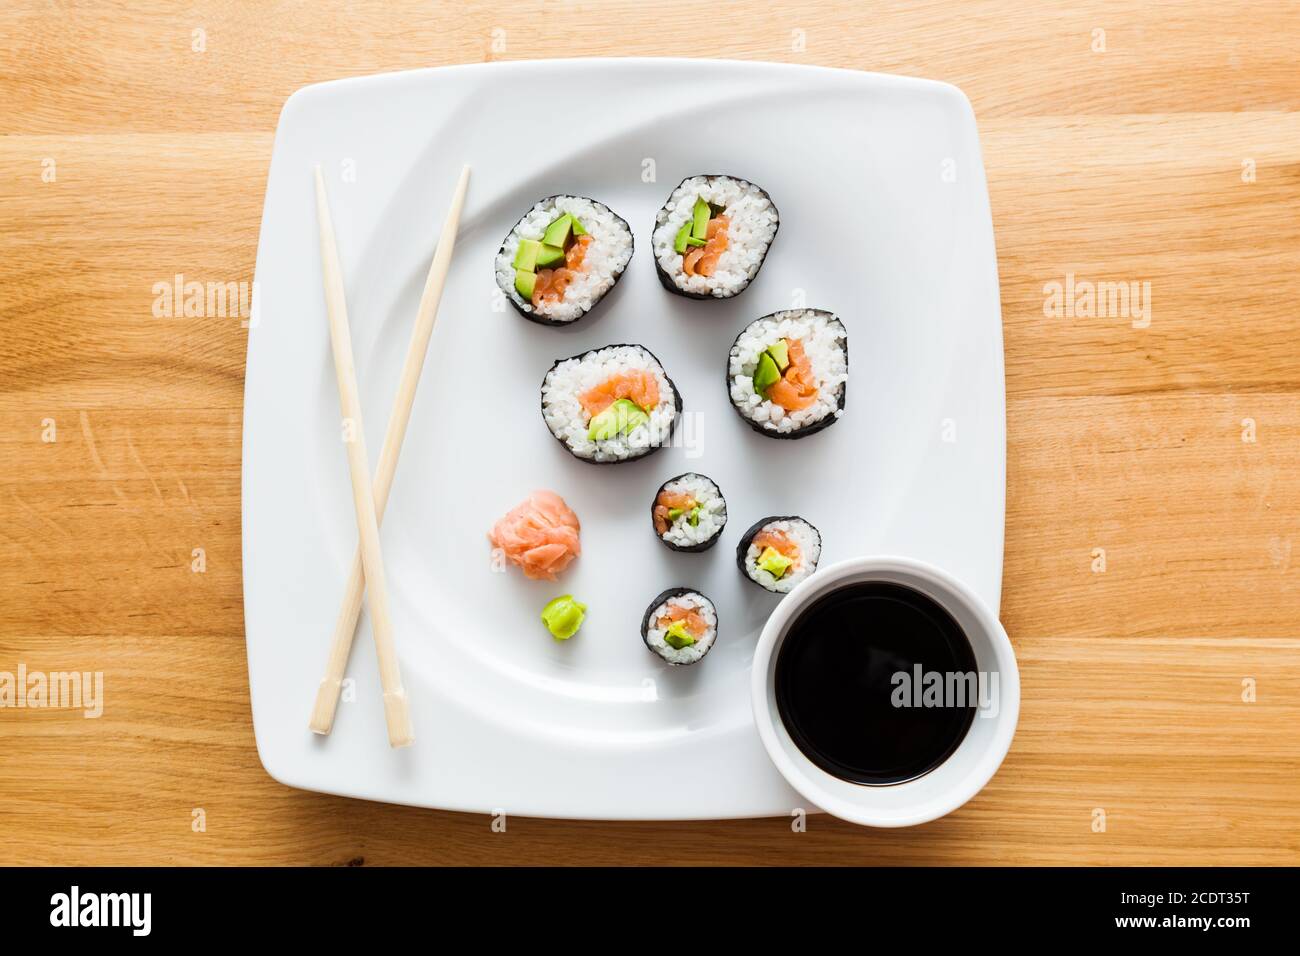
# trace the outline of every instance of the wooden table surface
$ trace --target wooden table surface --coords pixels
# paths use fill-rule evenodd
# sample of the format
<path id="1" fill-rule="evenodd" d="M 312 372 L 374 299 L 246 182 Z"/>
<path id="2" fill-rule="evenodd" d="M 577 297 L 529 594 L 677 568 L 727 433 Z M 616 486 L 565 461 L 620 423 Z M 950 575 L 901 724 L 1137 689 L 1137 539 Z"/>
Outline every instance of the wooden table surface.
<path id="1" fill-rule="evenodd" d="M 0 7 L 0 431 L 0 671 L 103 671 L 105 708 L 97 720 L 67 709 L 0 709 L 0 845 L 4 863 L 244 863 L 1300 863 L 1300 314 L 1294 287 L 1300 267 L 1300 6 L 1278 2 L 796 4 L 716 5 L 724 26 L 697 30 L 699 3 L 360 2 L 63 3 L 10 0 Z M 589 55 L 679 55 L 808 63 L 931 77 L 962 86 L 979 119 L 997 237 L 1006 343 L 1008 490 L 1003 618 L 1020 657 L 1024 700 L 1018 734 L 1003 768 L 983 793 L 951 817 L 910 831 L 867 831 L 819 815 L 800 834 L 784 819 L 656 825 L 513 820 L 498 834 L 487 817 L 383 806 L 290 790 L 260 768 L 250 718 L 241 598 L 240 449 L 246 331 L 237 318 L 155 318 L 153 285 L 180 273 L 203 282 L 251 281 L 274 124 L 288 94 L 315 81 L 447 63 Z M 1149 321 L 1115 313 L 1051 315 L 1050 283 L 1149 282 Z"/>

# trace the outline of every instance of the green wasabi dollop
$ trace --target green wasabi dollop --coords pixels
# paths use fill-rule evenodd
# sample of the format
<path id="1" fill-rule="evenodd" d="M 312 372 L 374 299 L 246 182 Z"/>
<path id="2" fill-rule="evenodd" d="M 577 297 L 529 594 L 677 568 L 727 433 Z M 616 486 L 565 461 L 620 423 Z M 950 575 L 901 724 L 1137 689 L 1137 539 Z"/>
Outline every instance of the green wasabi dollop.
<path id="1" fill-rule="evenodd" d="M 541 613 L 541 619 L 556 640 L 567 640 L 577 633 L 583 622 L 587 606 L 567 594 L 556 598 L 547 603 Z"/>

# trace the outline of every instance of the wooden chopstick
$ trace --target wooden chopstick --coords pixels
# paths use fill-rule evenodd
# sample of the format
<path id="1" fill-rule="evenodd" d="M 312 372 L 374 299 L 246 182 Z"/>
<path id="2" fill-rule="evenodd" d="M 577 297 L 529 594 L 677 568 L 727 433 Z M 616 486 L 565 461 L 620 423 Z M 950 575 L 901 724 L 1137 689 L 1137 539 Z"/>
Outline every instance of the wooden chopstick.
<path id="1" fill-rule="evenodd" d="M 389 741 L 392 747 L 406 746 L 413 741 L 410 717 L 395 650 L 371 475 L 365 445 L 364 429 L 346 309 L 344 284 L 321 170 L 318 164 L 314 170 L 325 297 L 342 414 L 352 427 L 352 438 L 346 445 L 357 522 L 375 640 L 379 663 Z"/>
<path id="2" fill-rule="evenodd" d="M 374 509 L 378 520 L 382 520 L 434 324 L 453 253 L 469 180 L 470 166 L 464 166 L 448 211 L 424 287 L 374 477 Z M 326 671 L 319 685 L 309 725 L 313 733 L 328 734 L 331 730 L 361 608 L 367 577 L 362 549 L 358 548 L 354 556 L 330 647 Z"/>

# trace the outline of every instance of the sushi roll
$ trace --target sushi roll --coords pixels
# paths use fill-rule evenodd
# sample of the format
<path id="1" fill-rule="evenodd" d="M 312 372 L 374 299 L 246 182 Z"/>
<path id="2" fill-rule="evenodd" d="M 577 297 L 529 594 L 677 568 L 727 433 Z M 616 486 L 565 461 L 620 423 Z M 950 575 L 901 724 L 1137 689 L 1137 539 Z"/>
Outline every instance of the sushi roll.
<path id="1" fill-rule="evenodd" d="M 651 602 L 644 615 L 641 627 L 643 641 L 650 650 L 670 665 L 693 665 L 705 656 L 716 640 L 718 619 L 716 610 L 711 600 L 701 593 L 688 588 L 680 587 L 665 590 Z"/>
<path id="2" fill-rule="evenodd" d="M 755 320 L 738 335 L 729 352 L 727 376 L 730 401 L 741 418 L 757 432 L 775 438 L 792 439 L 805 437 L 829 426 L 843 416 L 848 378 L 847 332 L 841 319 L 831 312 L 814 309 L 798 309 L 773 313 Z"/>
<path id="3" fill-rule="evenodd" d="M 652 249 L 660 282 L 669 292 L 695 299 L 728 298 L 743 292 L 757 274 L 779 227 L 779 212 L 766 191 L 751 183 L 726 175 L 699 175 L 684 179 L 658 213 L 652 235 Z"/>
<path id="4" fill-rule="evenodd" d="M 809 522 L 799 516 L 771 516 L 762 519 L 748 529 L 737 546 L 736 557 L 741 572 L 747 579 L 771 592 L 786 593 L 816 570 L 821 550 L 821 537 L 819 531 Z"/>
<path id="5" fill-rule="evenodd" d="M 725 500 L 717 484 L 707 477 L 697 473 L 685 473 L 669 480 L 661 485 L 652 504 L 651 513 L 655 533 L 666 546 L 675 551 L 684 552 L 702 552 L 716 544 L 725 526 L 727 519 Z"/>
<path id="6" fill-rule="evenodd" d="M 603 464 L 629 461 L 644 457 L 669 442 L 682 410 L 682 398 L 655 356 L 641 345 L 624 344 L 607 346 L 557 361 L 546 374 L 541 389 L 541 411 L 547 427 L 572 455 L 584 461 Z"/>
<path id="7" fill-rule="evenodd" d="M 559 195 L 540 200 L 511 228 L 495 259 L 496 282 L 508 301 L 528 320 L 551 326 L 567 325 L 583 317 L 611 290 L 621 276 L 632 255 L 634 243 L 629 224 L 603 204 L 584 197 Z"/>

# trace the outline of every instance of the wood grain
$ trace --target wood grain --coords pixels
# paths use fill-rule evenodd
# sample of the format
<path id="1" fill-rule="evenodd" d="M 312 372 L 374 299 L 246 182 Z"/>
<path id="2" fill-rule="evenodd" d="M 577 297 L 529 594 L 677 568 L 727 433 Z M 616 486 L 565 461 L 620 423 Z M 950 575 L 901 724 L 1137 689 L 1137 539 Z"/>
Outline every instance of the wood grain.
<path id="1" fill-rule="evenodd" d="M 1282 3 L 1100 4 L 754 4 L 716 37 L 679 29 L 693 3 L 257 3 L 52 3 L 19 0 L 0 6 L 0 317 L 0 669 L 104 671 L 105 713 L 0 708 L 0 840 L 7 863 L 147 863 L 1300 863 L 1300 316 L 1291 286 L 1300 266 L 1300 76 L 1293 65 L 1300 7 Z M 981 796 L 951 817 L 911 831 L 876 833 L 815 816 L 801 834 L 785 819 L 666 825 L 511 820 L 501 834 L 483 817 L 382 806 L 293 791 L 270 780 L 257 761 L 248 703 L 240 572 L 240 426 L 246 333 L 238 318 L 155 318 L 153 285 L 179 273 L 205 281 L 250 281 L 274 125 L 285 98 L 304 83 L 385 70 L 496 59 L 591 55 L 675 55 L 777 60 L 929 76 L 963 86 L 979 118 L 998 242 L 1007 359 L 1008 501 L 1003 616 L 1021 659 L 1024 703 L 1019 732 L 1005 766 Z M 1151 320 L 1046 316 L 1044 287 L 1066 278 L 1150 283 Z M 205 573 L 191 572 L 194 548 L 204 549 Z"/>

